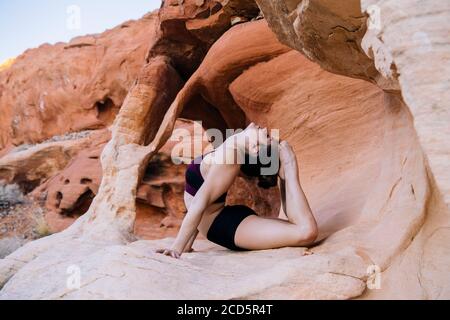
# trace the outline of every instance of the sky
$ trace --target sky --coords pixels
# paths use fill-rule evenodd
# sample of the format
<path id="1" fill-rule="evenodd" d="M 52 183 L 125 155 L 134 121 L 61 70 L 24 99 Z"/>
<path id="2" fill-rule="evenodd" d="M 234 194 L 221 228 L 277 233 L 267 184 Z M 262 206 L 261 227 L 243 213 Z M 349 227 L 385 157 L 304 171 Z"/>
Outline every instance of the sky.
<path id="1" fill-rule="evenodd" d="M 16 57 L 29 48 L 33 48 L 45 43 L 53 44 L 60 41 L 66 42 L 76 36 L 100 32 L 113 27 L 127 20 L 141 18 L 144 14 L 160 7 L 161 0 L 0 0 L 0 64 L 9 58 Z"/>

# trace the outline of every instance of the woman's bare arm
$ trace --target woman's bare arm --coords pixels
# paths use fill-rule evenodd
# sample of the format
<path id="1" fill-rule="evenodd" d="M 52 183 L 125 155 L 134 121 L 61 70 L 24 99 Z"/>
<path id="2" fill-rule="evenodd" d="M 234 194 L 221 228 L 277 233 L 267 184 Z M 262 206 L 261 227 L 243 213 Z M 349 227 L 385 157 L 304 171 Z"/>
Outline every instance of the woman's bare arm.
<path id="1" fill-rule="evenodd" d="M 184 251 L 184 249 L 188 242 L 193 236 L 200 223 L 202 217 L 205 210 L 210 203 L 210 195 L 208 191 L 208 188 L 204 188 L 205 182 L 198 191 L 190 204 L 189 209 L 183 221 L 180 229 L 174 243 L 170 249 L 173 250 L 180 254 Z"/>
<path id="2" fill-rule="evenodd" d="M 196 229 L 193 236 L 191 238 L 185 247 L 183 252 L 192 252 L 193 248 L 192 249 L 193 244 L 199 233 L 198 229 Z"/>
<path id="3" fill-rule="evenodd" d="M 235 178 L 239 172 L 240 166 L 235 164 L 213 164 L 210 168 L 206 179 L 199 190 L 197 192 L 190 205 L 187 213 L 184 219 L 176 239 L 171 249 L 182 255 L 181 254 L 191 238 L 193 237 L 201 221 L 202 216 L 207 207 L 217 199 L 230 188 Z"/>

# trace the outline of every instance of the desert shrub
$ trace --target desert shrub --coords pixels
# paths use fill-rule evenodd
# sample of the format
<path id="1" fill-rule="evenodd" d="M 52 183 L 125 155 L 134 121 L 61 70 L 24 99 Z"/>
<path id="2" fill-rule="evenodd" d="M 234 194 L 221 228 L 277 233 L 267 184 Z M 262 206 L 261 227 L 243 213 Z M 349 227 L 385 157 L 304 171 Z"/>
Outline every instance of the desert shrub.
<path id="1" fill-rule="evenodd" d="M 33 229 L 34 229 L 35 236 L 36 238 L 40 238 L 45 237 L 51 235 L 50 227 L 48 225 L 44 217 L 43 211 L 44 210 L 40 209 L 37 211 L 35 211 L 34 216 L 34 222 L 35 224 Z"/>
<path id="2" fill-rule="evenodd" d="M 17 184 L 0 184 L 0 210 L 3 209 L 9 208 L 20 204 L 24 204 L 26 200 L 25 201 L 25 197 L 20 188 Z"/>

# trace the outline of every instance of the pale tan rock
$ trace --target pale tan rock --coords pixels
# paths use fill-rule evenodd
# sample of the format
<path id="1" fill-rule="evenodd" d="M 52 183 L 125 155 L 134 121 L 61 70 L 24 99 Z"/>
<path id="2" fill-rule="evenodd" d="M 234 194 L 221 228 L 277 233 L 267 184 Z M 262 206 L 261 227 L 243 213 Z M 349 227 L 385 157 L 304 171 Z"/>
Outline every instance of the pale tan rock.
<path id="1" fill-rule="evenodd" d="M 365 36 L 364 41 L 365 50 L 374 60 L 378 70 L 387 78 L 398 79 L 403 97 L 413 116 L 416 130 L 433 172 L 434 178 L 448 205 L 450 205 L 450 85 L 450 3 L 446 1 L 388 1 L 362 0 L 362 10 L 367 11 L 371 18 L 370 28 Z"/>
<path id="2" fill-rule="evenodd" d="M 432 161 L 428 162 L 421 145 L 423 139 L 411 111 L 398 93 L 384 91 L 369 82 L 328 73 L 298 53 L 277 42 L 264 21 L 237 25 L 222 36 L 211 48 L 196 72 L 184 85 L 170 62 L 180 61 L 181 55 L 163 55 L 160 47 L 150 51 L 149 60 L 128 95 L 112 129 L 112 138 L 102 153 L 103 179 L 99 192 L 88 212 L 67 230 L 27 245 L 0 262 L 0 297 L 7 299 L 19 298 L 74 299 L 146 299 L 211 299 L 252 298 L 323 299 L 376 298 L 449 299 L 449 246 L 450 214 L 441 192 Z M 299 159 L 301 180 L 318 222 L 323 242 L 311 249 L 313 254 L 305 257 L 301 248 L 239 253 L 220 250 L 203 241 L 193 244 L 200 253 L 186 254 L 179 260 L 154 254 L 153 249 L 171 244 L 173 239 L 130 243 L 137 209 L 135 199 L 140 179 L 147 163 L 165 144 L 172 134 L 177 118 L 183 116 L 207 119 L 205 127 L 239 127 L 251 120 L 272 128 L 281 128 L 281 137 L 292 144 Z M 343 31 L 344 37 L 333 38 L 334 44 L 324 51 L 337 47 L 337 56 L 318 55 L 311 57 L 332 71 L 363 78 L 367 77 L 366 59 L 361 56 L 363 49 L 351 50 L 362 63 L 355 69 L 341 50 L 348 33 Z M 314 3 L 294 1 L 271 1 L 274 6 L 284 3 L 291 12 L 300 5 L 306 12 L 297 16 L 304 30 L 311 22 L 319 35 L 323 20 L 314 18 Z M 335 12 L 332 22 L 342 21 L 337 13 L 347 16 L 355 13 L 355 1 L 339 9 L 330 1 L 322 1 L 324 18 Z M 187 13 L 195 12 L 190 1 L 185 6 L 168 1 L 166 26 Z M 81 289 L 67 288 L 69 266 L 81 271 Z M 288 34 L 287 40 L 296 40 L 293 24 L 282 16 L 281 36 Z M 157 99 L 163 88 L 167 90 L 167 99 Z M 380 280 L 378 289 L 369 285 L 374 278 Z M 206 26 L 205 21 L 193 21 L 200 29 Z M 379 69 L 382 75 L 389 76 L 386 70 Z M 167 225 L 177 222 L 166 220 Z M 233 111 L 238 117 L 229 116 Z"/>
<path id="3" fill-rule="evenodd" d="M 172 299 L 262 299 L 266 298 L 285 299 L 348 299 L 359 295 L 365 288 L 365 263 L 357 256 L 350 260 L 338 254 L 332 257 L 325 255 L 302 256 L 303 248 L 290 248 L 244 253 L 231 253 L 204 241 L 197 242 L 198 252 L 184 255 L 180 261 L 153 252 L 161 246 L 168 245 L 173 239 L 153 241 L 139 241 L 126 246 L 112 246 L 104 247 L 100 244 L 81 242 L 75 239 L 71 245 L 58 245 L 20 270 L 10 282 L 0 291 L 0 299 L 155 299 L 159 300 Z M 80 289 L 70 287 L 71 274 L 80 274 Z M 41 273 L 39 277 L 31 276 L 37 272 Z"/>

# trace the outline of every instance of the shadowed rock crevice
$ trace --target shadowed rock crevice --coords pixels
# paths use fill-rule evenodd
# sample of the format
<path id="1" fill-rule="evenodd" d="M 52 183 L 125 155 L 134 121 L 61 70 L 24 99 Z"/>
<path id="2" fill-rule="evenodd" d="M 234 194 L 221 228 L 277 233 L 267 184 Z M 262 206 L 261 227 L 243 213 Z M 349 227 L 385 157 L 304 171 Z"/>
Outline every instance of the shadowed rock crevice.
<path id="1" fill-rule="evenodd" d="M 105 127 L 106 127 L 112 124 L 115 118 L 119 112 L 120 108 L 116 106 L 111 98 L 107 97 L 106 98 L 100 101 L 96 102 L 95 107 L 97 111 L 97 117 Z"/>
<path id="2" fill-rule="evenodd" d="M 61 214 L 66 216 L 73 217 L 78 217 L 88 210 L 95 196 L 92 190 L 87 190 L 79 196 L 72 207 L 61 209 Z"/>

